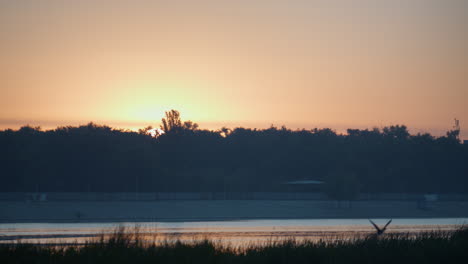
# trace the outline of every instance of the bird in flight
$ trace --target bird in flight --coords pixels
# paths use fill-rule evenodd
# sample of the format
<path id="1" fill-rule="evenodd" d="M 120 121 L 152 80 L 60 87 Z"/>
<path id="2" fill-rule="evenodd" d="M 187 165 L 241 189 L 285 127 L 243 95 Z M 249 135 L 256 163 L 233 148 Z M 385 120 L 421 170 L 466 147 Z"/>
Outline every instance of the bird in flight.
<path id="1" fill-rule="evenodd" d="M 392 219 L 390 219 L 387 223 L 382 229 L 377 226 L 373 221 L 369 219 L 369 220 L 371 223 L 375 228 L 377 232 L 376 235 L 382 235 L 385 231 L 387 227 L 392 221 Z"/>

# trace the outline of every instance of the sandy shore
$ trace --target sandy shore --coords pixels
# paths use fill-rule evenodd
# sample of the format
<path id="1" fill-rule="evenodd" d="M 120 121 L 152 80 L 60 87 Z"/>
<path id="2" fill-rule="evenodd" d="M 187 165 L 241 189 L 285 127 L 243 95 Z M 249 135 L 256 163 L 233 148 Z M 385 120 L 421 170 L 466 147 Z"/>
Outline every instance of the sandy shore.
<path id="1" fill-rule="evenodd" d="M 435 202 L 425 209 L 419 209 L 416 202 L 394 201 L 363 201 L 353 202 L 350 209 L 345 201 L 341 208 L 337 208 L 337 203 L 333 201 L 321 201 L 299 200 L 286 201 L 270 200 L 229 200 L 201 201 L 166 201 L 144 202 L 14 202 L 0 202 L 0 222 L 104 222 L 111 221 L 115 222 L 124 221 L 197 221 L 246 219 L 297 219 L 330 218 L 403 218 L 468 217 L 468 202 Z"/>

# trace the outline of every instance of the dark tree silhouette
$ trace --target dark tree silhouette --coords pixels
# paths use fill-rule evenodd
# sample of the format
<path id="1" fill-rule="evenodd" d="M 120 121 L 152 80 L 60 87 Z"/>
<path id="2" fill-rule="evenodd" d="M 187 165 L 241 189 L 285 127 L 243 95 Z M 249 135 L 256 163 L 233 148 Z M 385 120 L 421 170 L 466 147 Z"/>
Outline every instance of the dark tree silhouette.
<path id="1" fill-rule="evenodd" d="M 224 128 L 214 131 L 199 129 L 197 124 L 190 121 L 183 122 L 178 111 L 170 110 L 163 119 L 161 128 L 165 133 L 155 137 L 149 136 L 150 126 L 135 132 L 120 130 L 92 123 L 76 127 L 68 126 L 45 131 L 37 127 L 25 126 L 17 130 L 0 130 L 0 191 L 66 191 L 87 192 L 102 191 L 109 192 L 182 191 L 230 192 L 263 191 L 286 191 L 286 182 L 312 179 L 325 181 L 329 194 L 333 199 L 352 200 L 357 191 L 365 193 L 397 192 L 416 193 L 468 193 L 468 146 L 459 143 L 458 132 L 450 132 L 445 136 L 435 138 L 429 134 L 411 135 L 405 126 L 393 126 L 368 130 L 349 129 L 346 134 L 338 134 L 331 129 L 291 130 L 284 127 L 278 128 L 273 126 L 267 129 Z"/>

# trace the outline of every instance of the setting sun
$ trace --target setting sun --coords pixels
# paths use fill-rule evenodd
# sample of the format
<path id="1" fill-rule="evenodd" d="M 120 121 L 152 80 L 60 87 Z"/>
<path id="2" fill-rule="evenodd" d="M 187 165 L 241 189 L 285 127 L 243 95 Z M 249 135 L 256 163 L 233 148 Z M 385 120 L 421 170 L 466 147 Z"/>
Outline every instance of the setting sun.
<path id="1" fill-rule="evenodd" d="M 426 131 L 441 135 L 450 127 L 454 117 L 463 123 L 468 114 L 465 102 L 468 95 L 466 73 L 468 33 L 463 23 L 465 4 L 452 1 L 448 4 L 415 0 L 401 5 L 393 1 L 375 2 L 365 0 L 358 9 L 321 1 L 261 5 L 257 3 L 204 1 L 200 3 L 130 4 L 120 0 L 110 5 L 88 1 L 66 5 L 44 0 L 40 12 L 33 12 L 35 4 L 3 4 L 0 12 L 2 19 L 0 78 L 2 93 L 0 100 L 0 127 L 17 127 L 29 123 L 49 127 L 93 121 L 112 124 L 124 128 L 130 123 L 145 125 L 160 121 L 166 109 L 177 109 L 188 119 L 208 124 L 244 125 L 262 127 L 270 124 L 287 125 L 294 128 L 326 126 L 338 129 L 353 126 L 364 128 L 402 123 L 408 125 L 412 131 Z"/>

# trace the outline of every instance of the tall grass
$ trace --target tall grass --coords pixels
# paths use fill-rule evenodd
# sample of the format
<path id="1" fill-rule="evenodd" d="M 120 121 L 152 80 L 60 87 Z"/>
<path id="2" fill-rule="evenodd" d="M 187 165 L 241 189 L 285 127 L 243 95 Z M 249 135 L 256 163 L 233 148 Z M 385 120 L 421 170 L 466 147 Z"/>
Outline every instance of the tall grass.
<path id="1" fill-rule="evenodd" d="M 462 227 L 455 231 L 447 232 L 442 231 L 416 234 L 388 234 L 379 238 L 367 237 L 358 237 L 348 240 L 320 241 L 274 240 L 264 244 L 253 244 L 241 249 L 216 243 L 206 239 L 192 242 L 171 241 L 146 243 L 137 232 L 127 232 L 122 227 L 109 236 L 102 236 L 98 239 L 79 246 L 47 246 L 20 244 L 0 246 L 0 263 L 128 263 L 258 263 L 376 263 L 468 263 L 468 228 Z"/>

